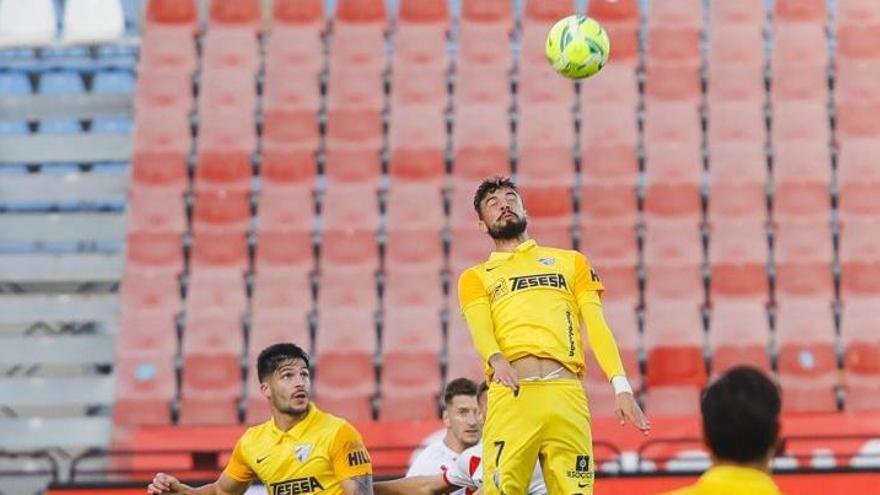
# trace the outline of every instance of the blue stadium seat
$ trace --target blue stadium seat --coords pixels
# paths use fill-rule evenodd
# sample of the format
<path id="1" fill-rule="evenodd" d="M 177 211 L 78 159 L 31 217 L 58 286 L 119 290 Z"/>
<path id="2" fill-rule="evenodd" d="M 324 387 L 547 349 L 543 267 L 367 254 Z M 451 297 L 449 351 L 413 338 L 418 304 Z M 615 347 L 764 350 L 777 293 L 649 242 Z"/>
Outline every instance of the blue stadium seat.
<path id="1" fill-rule="evenodd" d="M 131 72 L 121 71 L 104 71 L 96 73 L 93 82 L 92 93 L 133 93 L 135 88 L 135 77 Z"/>
<path id="2" fill-rule="evenodd" d="M 97 61 L 91 57 L 88 48 L 84 46 L 73 46 L 69 47 L 47 48 L 42 51 L 42 63 L 44 68 L 49 69 L 67 69 L 81 71 L 91 71 L 97 69 Z"/>
<path id="3" fill-rule="evenodd" d="M 37 132 L 48 134 L 77 134 L 82 132 L 82 128 L 79 121 L 71 119 L 47 119 L 40 122 L 37 127 Z M 44 164 L 42 170 L 45 172 L 64 173 L 75 172 L 79 171 L 79 164 L 71 162 L 54 162 L 50 164 Z"/>
<path id="4" fill-rule="evenodd" d="M 130 134 L 133 129 L 133 123 L 131 119 L 126 117 L 107 117 L 94 119 L 92 123 L 91 132 L 102 133 L 121 133 Z"/>
<path id="5" fill-rule="evenodd" d="M 40 78 L 38 86 L 38 92 L 44 94 L 73 94 L 86 92 L 82 79 L 78 73 L 69 71 L 56 71 L 54 72 L 45 72 Z"/>
<path id="6" fill-rule="evenodd" d="M 31 86 L 26 74 L 19 72 L 9 72 L 5 73 L 0 73 L 0 95 L 27 95 L 31 93 Z M 0 59 L 0 66 L 4 62 Z"/>
<path id="7" fill-rule="evenodd" d="M 114 45 L 106 45 L 98 47 L 97 54 L 97 64 L 100 68 L 130 70 L 133 71 L 137 65 L 137 61 L 138 47 L 134 46 Z"/>
<path id="8" fill-rule="evenodd" d="M 10 48 L 0 49 L 0 66 L 10 70 L 32 71 L 42 69 L 42 64 L 37 57 L 35 48 L 25 47 L 14 47 Z"/>
<path id="9" fill-rule="evenodd" d="M 29 134 L 29 129 L 27 123 L 23 121 L 4 121 L 0 120 L 0 135 L 18 135 Z M 11 163 L 7 163 L 0 166 L 0 174 L 19 174 L 28 173 L 27 168 L 25 164 Z"/>

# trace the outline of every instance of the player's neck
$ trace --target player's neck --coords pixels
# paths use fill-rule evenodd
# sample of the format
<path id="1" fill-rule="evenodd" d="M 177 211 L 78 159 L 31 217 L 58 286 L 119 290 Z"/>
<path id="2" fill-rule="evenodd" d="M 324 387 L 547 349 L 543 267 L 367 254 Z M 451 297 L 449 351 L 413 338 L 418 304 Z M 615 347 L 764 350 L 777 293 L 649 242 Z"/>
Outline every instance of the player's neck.
<path id="1" fill-rule="evenodd" d="M 515 248 L 524 242 L 529 240 L 529 235 L 525 232 L 524 232 L 515 238 L 509 239 L 494 239 L 495 247 L 494 251 L 499 252 L 514 252 Z"/>
<path id="2" fill-rule="evenodd" d="M 291 414 L 285 413 L 275 410 L 272 413 L 273 419 L 277 428 L 282 431 L 287 432 L 305 419 L 309 413 L 309 409 L 306 409 L 302 414 Z"/>
<path id="3" fill-rule="evenodd" d="M 446 446 L 448 448 L 454 452 L 459 454 L 465 450 L 466 446 L 456 438 L 453 434 L 451 430 L 447 429 L 446 435 L 444 437 L 443 442 Z"/>

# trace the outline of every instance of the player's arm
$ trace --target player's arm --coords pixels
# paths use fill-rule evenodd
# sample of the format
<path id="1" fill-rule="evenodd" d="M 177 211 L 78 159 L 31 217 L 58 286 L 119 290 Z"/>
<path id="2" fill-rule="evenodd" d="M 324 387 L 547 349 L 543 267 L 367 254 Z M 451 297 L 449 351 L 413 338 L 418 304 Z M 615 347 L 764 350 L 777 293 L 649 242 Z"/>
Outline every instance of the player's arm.
<path id="1" fill-rule="evenodd" d="M 429 495 L 445 493 L 449 493 L 459 488 L 446 482 L 442 475 L 427 475 L 423 476 L 414 476 L 393 480 L 380 482 L 376 482 L 374 486 L 374 493 L 377 495 Z"/>
<path id="2" fill-rule="evenodd" d="M 459 279 L 459 300 L 462 313 L 466 321 L 476 349 L 481 358 L 492 368 L 494 381 L 498 382 L 515 390 L 518 389 L 518 378 L 515 371 L 504 357 L 496 340 L 488 297 L 482 283 L 476 273 L 469 269 L 463 272 Z"/>
<path id="3" fill-rule="evenodd" d="M 330 455 L 335 477 L 339 480 L 341 488 L 346 495 L 372 495 L 374 491 L 371 461 L 360 434 L 353 426 L 346 422 L 339 427 L 330 450 Z"/>
<path id="4" fill-rule="evenodd" d="M 162 473 L 158 473 L 154 478 L 148 489 L 148 493 L 155 495 L 165 494 L 172 495 L 243 495 L 250 485 L 250 482 L 242 482 L 229 477 L 224 473 L 214 482 L 200 487 L 194 488 L 180 482 L 172 476 Z"/>

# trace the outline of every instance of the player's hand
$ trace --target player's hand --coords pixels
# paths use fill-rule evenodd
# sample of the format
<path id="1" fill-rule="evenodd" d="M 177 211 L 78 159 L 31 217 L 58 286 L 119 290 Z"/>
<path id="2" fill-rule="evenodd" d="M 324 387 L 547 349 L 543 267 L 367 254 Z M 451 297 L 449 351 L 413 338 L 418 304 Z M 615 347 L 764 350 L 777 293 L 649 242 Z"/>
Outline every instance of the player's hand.
<path id="1" fill-rule="evenodd" d="M 515 395 L 518 395 L 519 391 L 518 375 L 509 362 L 498 353 L 490 358 L 489 363 L 493 369 L 493 380 L 495 383 L 499 383 L 513 390 Z"/>
<path id="2" fill-rule="evenodd" d="M 619 420 L 622 426 L 628 421 L 645 434 L 647 435 L 650 430 L 650 423 L 632 394 L 627 392 L 616 394 L 615 403 L 615 414 Z"/>
<path id="3" fill-rule="evenodd" d="M 152 495 L 170 494 L 169 495 L 183 494 L 185 486 L 172 476 L 162 473 L 157 473 L 152 482 L 148 487 L 148 493 Z"/>

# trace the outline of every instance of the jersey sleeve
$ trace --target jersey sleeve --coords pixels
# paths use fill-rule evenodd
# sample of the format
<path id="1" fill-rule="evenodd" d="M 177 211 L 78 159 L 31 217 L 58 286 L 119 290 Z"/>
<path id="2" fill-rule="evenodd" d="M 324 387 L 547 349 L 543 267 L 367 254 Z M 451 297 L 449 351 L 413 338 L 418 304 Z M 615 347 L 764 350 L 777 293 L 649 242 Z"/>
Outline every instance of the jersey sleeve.
<path id="1" fill-rule="evenodd" d="M 479 487 L 472 475 L 473 470 L 471 464 L 475 462 L 479 464 L 481 458 L 463 453 L 443 472 L 444 481 L 451 486 L 463 488 L 478 489 Z"/>
<path id="2" fill-rule="evenodd" d="M 578 298 L 580 312 L 586 328 L 589 345 L 599 364 L 609 381 L 615 376 L 625 376 L 625 372 L 614 336 L 604 317 L 601 300 L 597 291 L 592 291 Z"/>
<path id="3" fill-rule="evenodd" d="M 330 457 L 336 478 L 340 481 L 358 476 L 373 474 L 371 460 L 359 432 L 348 422 L 344 422 L 337 432 L 331 448 Z"/>
<path id="4" fill-rule="evenodd" d="M 488 296 L 482 283 L 477 275 L 471 268 L 463 272 L 459 280 L 459 300 L 462 314 L 466 321 L 476 349 L 485 363 L 493 355 L 501 352 L 494 333 L 494 328 Z"/>
<path id="5" fill-rule="evenodd" d="M 577 300 L 579 307 L 582 303 L 582 298 L 586 297 L 589 293 L 594 292 L 601 294 L 604 292 L 604 285 L 596 272 L 583 254 L 576 251 L 574 261 L 574 284 L 573 293 Z"/>
<path id="6" fill-rule="evenodd" d="M 254 472 L 248 464 L 243 453 L 244 436 L 237 441 L 228 463 L 224 471 L 225 475 L 234 480 L 241 482 L 251 482 L 256 476 Z"/>

